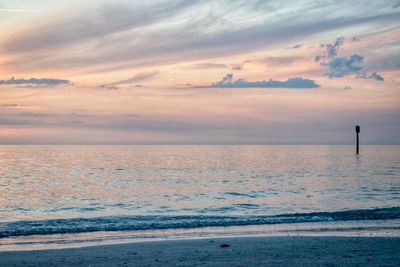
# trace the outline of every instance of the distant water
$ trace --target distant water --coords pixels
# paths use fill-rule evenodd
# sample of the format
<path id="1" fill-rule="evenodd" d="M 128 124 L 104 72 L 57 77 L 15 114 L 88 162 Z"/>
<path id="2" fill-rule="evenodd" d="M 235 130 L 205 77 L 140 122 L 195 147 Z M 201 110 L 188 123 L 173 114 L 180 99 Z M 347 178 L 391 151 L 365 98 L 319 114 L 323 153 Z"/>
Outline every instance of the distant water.
<path id="1" fill-rule="evenodd" d="M 287 223 L 362 220 L 400 219 L 400 146 L 363 146 L 359 156 L 354 155 L 354 146 L 0 146 L 0 237 L 81 232 L 133 230 L 194 228 L 212 226 L 257 225 Z"/>

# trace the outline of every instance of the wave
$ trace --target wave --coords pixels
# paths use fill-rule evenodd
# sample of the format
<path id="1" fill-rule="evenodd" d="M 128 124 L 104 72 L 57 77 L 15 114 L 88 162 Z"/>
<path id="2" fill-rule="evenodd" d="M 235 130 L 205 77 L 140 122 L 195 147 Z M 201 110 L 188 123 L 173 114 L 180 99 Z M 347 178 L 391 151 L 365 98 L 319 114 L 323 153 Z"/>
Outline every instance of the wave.
<path id="1" fill-rule="evenodd" d="M 176 229 L 227 226 L 262 225 L 269 224 L 298 223 L 334 221 L 367 220 L 400 219 L 400 207 L 393 207 L 391 208 L 384 208 L 361 210 L 352 210 L 332 212 L 322 212 L 304 213 L 286 214 L 266 216 L 197 216 L 159 216 L 155 215 L 147 216 L 117 216 L 86 218 L 54 219 L 35 221 L 20 221 L 0 223 L 0 238 L 21 236 L 78 233 L 104 231 L 147 230 Z"/>

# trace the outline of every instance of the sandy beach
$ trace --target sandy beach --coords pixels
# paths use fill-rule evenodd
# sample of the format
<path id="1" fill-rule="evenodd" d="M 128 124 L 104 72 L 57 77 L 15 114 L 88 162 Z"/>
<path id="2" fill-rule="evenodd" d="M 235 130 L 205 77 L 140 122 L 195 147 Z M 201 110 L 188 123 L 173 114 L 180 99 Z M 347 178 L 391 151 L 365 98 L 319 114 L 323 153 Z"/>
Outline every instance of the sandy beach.
<path id="1" fill-rule="evenodd" d="M 242 237 L 240 238 L 223 238 L 159 241 L 125 244 L 96 246 L 80 248 L 28 251 L 18 251 L 0 252 L 0 266 L 128 266 L 400 266 L 400 238 L 366 237 Z"/>

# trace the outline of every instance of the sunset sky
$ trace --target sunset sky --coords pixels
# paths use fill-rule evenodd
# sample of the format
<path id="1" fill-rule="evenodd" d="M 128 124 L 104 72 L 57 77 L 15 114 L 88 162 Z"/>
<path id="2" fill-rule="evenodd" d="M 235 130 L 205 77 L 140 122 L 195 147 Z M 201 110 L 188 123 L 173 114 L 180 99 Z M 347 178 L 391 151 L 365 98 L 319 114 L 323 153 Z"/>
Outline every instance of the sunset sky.
<path id="1" fill-rule="evenodd" d="M 234 0 L 209 1 L 184 0 L 178 1 L 78 0 L 0 0 L 0 144 L 350 144 L 354 142 L 354 125 L 361 124 L 361 141 L 366 144 L 400 144 L 400 1 L 270 1 L 264 0 L 244 1 Z"/>

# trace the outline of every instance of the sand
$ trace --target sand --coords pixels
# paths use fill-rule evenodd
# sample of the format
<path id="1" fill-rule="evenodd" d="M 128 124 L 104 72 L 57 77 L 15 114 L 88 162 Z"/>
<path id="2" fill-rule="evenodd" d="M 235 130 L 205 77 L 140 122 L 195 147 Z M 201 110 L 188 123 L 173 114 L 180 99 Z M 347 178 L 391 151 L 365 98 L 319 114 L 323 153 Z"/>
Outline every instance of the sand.
<path id="1" fill-rule="evenodd" d="M 241 237 L 239 238 L 231 238 L 158 241 L 112 245 L 105 245 L 79 248 L 27 251 L 18 251 L 0 252 L 0 266 L 130 266 L 400 266 L 400 238 L 366 237 Z"/>

